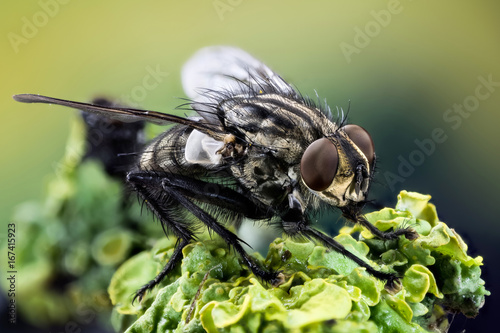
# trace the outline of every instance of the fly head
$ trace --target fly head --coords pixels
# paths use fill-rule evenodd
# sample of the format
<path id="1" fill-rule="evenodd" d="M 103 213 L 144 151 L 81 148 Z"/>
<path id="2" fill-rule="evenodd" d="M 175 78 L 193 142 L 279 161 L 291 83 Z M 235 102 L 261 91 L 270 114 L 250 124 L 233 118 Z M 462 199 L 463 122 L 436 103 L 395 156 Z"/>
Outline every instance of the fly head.
<path id="1" fill-rule="evenodd" d="M 374 145 L 370 135 L 366 130 L 359 126 L 350 124 L 340 128 L 334 133 L 312 142 L 306 149 L 302 157 L 300 166 L 302 181 L 308 189 L 322 200 L 337 207 L 341 207 L 365 201 L 373 172 L 375 158 Z"/>

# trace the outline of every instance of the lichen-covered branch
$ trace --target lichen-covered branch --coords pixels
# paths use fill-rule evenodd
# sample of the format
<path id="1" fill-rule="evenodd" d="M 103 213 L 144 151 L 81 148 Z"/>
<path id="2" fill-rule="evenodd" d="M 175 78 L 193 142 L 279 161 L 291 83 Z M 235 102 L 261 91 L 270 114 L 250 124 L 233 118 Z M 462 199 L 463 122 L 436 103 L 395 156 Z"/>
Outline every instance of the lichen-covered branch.
<path id="1" fill-rule="evenodd" d="M 366 218 L 381 230 L 411 225 L 420 235 L 418 239 L 410 241 L 405 238 L 388 241 L 378 240 L 360 226 L 344 227 L 335 239 L 348 249 L 384 271 L 395 272 L 401 277 L 401 289 L 396 293 L 391 293 L 384 288 L 384 282 L 372 277 L 354 263 L 340 254 L 310 242 L 277 239 L 271 244 L 266 258 L 259 258 L 264 266 L 274 270 L 282 270 L 287 280 L 277 288 L 256 279 L 224 242 L 217 238 L 191 244 L 184 249 L 182 266 L 162 283 L 162 287 L 146 297 L 140 305 L 131 305 L 131 298 L 136 289 L 157 273 L 173 251 L 175 239 L 161 239 L 151 251 L 137 254 L 122 265 L 114 275 L 108 290 L 115 308 L 113 322 L 117 331 L 128 328 L 127 332 L 172 332 L 176 331 L 203 332 L 253 332 L 280 331 L 301 332 L 305 331 L 324 332 L 445 332 L 448 326 L 447 314 L 458 312 L 473 318 L 484 303 L 485 295 L 489 295 L 480 276 L 481 257 L 472 258 L 467 253 L 467 246 L 459 235 L 438 218 L 434 205 L 429 203 L 430 196 L 404 191 L 399 194 L 397 206 L 366 214 Z"/>

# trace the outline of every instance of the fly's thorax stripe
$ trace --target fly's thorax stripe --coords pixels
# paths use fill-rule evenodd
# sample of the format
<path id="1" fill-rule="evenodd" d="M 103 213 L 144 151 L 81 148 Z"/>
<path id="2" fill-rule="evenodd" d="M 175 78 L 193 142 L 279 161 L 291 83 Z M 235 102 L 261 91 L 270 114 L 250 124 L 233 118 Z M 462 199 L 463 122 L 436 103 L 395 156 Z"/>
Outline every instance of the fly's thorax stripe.
<path id="1" fill-rule="evenodd" d="M 313 141 L 325 136 L 331 135 L 338 130 L 338 125 L 330 119 L 316 107 L 306 105 L 295 100 L 278 95 L 269 94 L 269 95 L 256 96 L 256 99 L 259 99 L 261 103 L 269 103 L 279 108 L 279 112 L 282 116 L 293 120 L 295 126 L 301 127 L 304 139 L 309 145 Z"/>
<path id="2" fill-rule="evenodd" d="M 273 113 L 276 108 L 281 109 L 287 113 L 293 114 L 303 121 L 310 122 L 311 127 L 317 127 L 318 124 L 324 122 L 325 120 L 330 121 L 320 110 L 314 107 L 306 105 L 297 100 L 276 94 L 264 94 L 251 97 L 243 95 L 238 95 L 229 100 L 222 102 L 219 106 L 223 109 L 229 110 L 234 107 L 242 104 L 257 105 L 261 105 L 266 109 L 268 113 Z"/>
<path id="3" fill-rule="evenodd" d="M 279 95 L 273 94 L 268 94 L 266 95 L 259 95 L 250 100 L 254 103 L 262 103 L 276 106 L 284 111 L 295 115 L 305 121 L 311 122 L 311 125 L 314 125 L 321 121 L 325 117 L 323 113 L 317 109 L 307 106 L 292 99 L 284 97 Z"/>

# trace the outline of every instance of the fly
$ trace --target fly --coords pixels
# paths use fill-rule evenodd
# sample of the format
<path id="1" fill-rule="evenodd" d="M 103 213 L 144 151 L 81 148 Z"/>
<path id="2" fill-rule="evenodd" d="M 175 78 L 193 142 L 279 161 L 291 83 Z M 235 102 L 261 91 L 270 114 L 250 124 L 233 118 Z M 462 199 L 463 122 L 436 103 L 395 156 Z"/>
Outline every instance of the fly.
<path id="1" fill-rule="evenodd" d="M 368 132 L 358 125 L 346 124 L 343 118 L 336 123 L 330 113 L 323 111 L 265 65 L 240 49 L 229 47 L 208 47 L 199 51 L 187 62 L 182 71 L 183 87 L 190 101 L 187 105 L 198 114 L 194 117 L 183 117 L 145 110 L 89 104 L 30 94 L 15 95 L 14 99 L 20 102 L 57 104 L 124 121 L 148 121 L 160 125 L 177 124 L 164 132 L 145 147 L 136 164 L 127 174 L 126 180 L 161 222 L 163 229 L 175 235 L 179 240 L 170 259 L 158 275 L 138 290 L 134 298 L 141 300 L 145 293 L 160 283 L 181 261 L 183 248 L 196 239 L 196 228 L 201 224 L 217 234 L 240 255 L 247 267 L 258 277 L 274 285 L 279 284 L 282 274 L 260 266 L 242 247 L 243 240 L 227 228 L 228 223 L 240 223 L 243 218 L 263 221 L 278 226 L 286 236 L 302 237 L 319 242 L 328 248 L 342 253 L 378 279 L 387 281 L 387 288 L 395 287 L 398 281 L 397 274 L 379 271 L 347 250 L 330 236 L 315 229 L 311 222 L 313 213 L 323 205 L 337 207 L 348 220 L 363 225 L 375 236 L 381 239 L 394 239 L 402 235 L 409 239 L 417 238 L 416 232 L 410 228 L 382 232 L 364 218 L 361 211 L 366 202 L 376 160 L 374 144 Z M 194 221 L 183 220 L 186 210 L 194 217 Z"/>

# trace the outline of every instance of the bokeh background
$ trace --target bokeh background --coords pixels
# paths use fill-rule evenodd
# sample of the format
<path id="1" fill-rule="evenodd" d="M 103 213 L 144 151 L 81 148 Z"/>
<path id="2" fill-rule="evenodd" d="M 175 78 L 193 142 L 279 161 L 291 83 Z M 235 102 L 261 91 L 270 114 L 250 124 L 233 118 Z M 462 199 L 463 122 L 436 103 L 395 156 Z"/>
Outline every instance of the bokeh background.
<path id="1" fill-rule="evenodd" d="M 477 319 L 456 318 L 450 332 L 485 332 L 493 329 L 498 321 L 500 268 L 498 264 L 500 227 L 495 209 L 498 208 L 500 121 L 500 3 L 493 1 L 365 1 L 272 1 L 254 0 L 160 1 L 32 0 L 12 2 L 3 1 L 0 5 L 0 109 L 0 150 L 2 158 L 0 177 L 0 236 L 5 239 L 13 208 L 22 201 L 42 198 L 47 176 L 53 174 L 58 161 L 62 157 L 74 112 L 56 106 L 15 103 L 10 96 L 19 93 L 36 93 L 82 101 L 104 94 L 147 109 L 170 112 L 181 103 L 180 69 L 189 56 L 203 46 L 223 44 L 241 47 L 262 60 L 305 94 L 326 98 L 331 107 L 350 108 L 349 120 L 368 129 L 374 140 L 379 159 L 377 180 L 371 195 L 384 205 L 394 205 L 397 193 L 402 189 L 431 194 L 441 219 L 465 237 L 472 255 L 483 255 L 485 264 L 483 271 L 487 287 L 492 293 Z M 159 73 L 156 87 L 146 89 L 142 80 L 152 71 Z M 435 131 L 440 132 L 440 142 L 429 144 Z M 424 153 L 415 140 L 426 143 Z M 2 267 L 2 280 L 7 269 Z"/>

